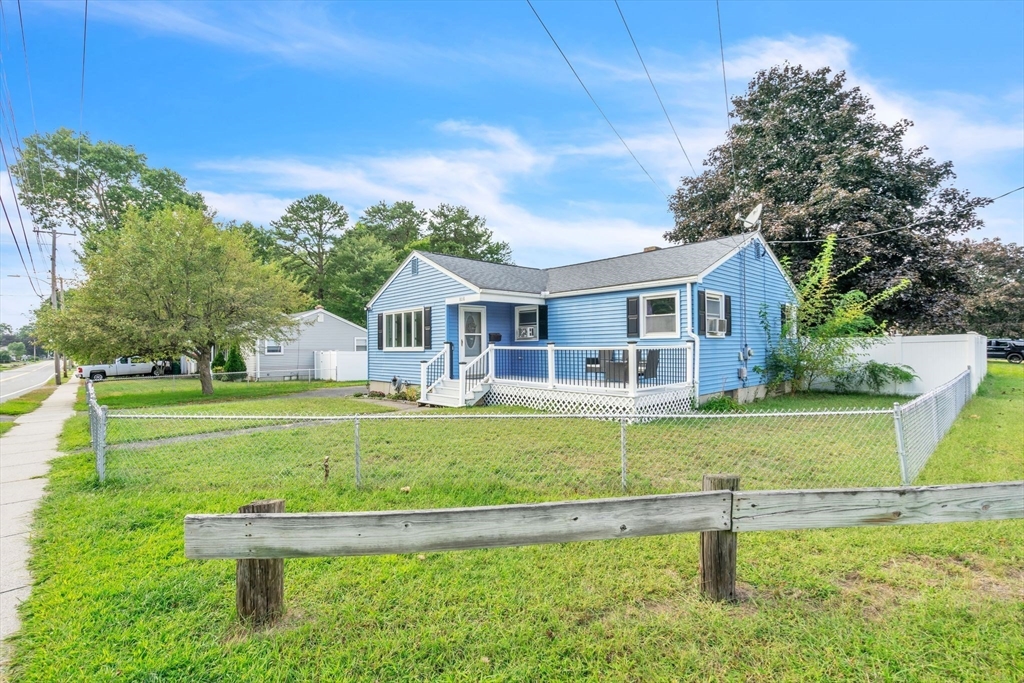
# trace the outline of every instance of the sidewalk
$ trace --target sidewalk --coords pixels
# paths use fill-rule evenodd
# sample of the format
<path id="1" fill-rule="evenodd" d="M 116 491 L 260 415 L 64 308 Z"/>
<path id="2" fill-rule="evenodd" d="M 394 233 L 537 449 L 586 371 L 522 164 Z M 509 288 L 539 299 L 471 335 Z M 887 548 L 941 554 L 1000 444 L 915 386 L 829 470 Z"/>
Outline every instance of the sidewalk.
<path id="1" fill-rule="evenodd" d="M 17 419 L 16 425 L 0 439 L 0 640 L 4 640 L 20 628 L 17 605 L 28 597 L 32 581 L 26 566 L 29 555 L 29 534 L 33 512 L 43 495 L 50 460 L 58 456 L 57 439 L 65 420 L 73 415 L 73 406 L 77 396 L 78 382 L 74 380 L 58 388 L 38 409 Z M 8 659 L 8 650 L 6 645 L 0 645 L 0 665 Z"/>

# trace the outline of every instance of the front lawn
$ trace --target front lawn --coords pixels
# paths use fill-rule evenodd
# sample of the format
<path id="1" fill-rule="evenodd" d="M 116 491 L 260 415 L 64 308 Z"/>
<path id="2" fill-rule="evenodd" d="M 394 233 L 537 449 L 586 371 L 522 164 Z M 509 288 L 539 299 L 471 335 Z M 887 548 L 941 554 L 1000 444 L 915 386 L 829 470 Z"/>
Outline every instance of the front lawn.
<path id="1" fill-rule="evenodd" d="M 112 409 L 143 408 L 202 403 L 210 403 L 285 395 L 326 388 L 366 385 L 365 381 L 342 382 L 314 381 L 295 381 L 233 382 L 214 381 L 214 393 L 208 396 L 202 394 L 199 379 L 179 379 L 173 376 L 159 379 L 106 380 L 94 383 L 98 401 Z M 87 409 L 83 383 L 75 409 L 82 412 Z"/>
<path id="2" fill-rule="evenodd" d="M 735 605 L 708 603 L 697 593 L 698 537 L 687 535 L 464 552 L 286 561 L 287 614 L 281 624 L 264 633 L 248 633 L 234 622 L 234 562 L 184 560 L 181 519 L 189 512 L 235 509 L 253 494 L 283 496 L 290 511 L 313 509 L 355 510 L 491 504 L 588 493 L 577 487 L 602 481 L 575 476 L 593 445 L 612 437 L 613 445 L 597 454 L 617 459 L 617 424 L 589 421 L 591 433 L 574 424 L 574 448 L 558 452 L 571 467 L 545 469 L 557 478 L 505 477 L 517 463 L 544 462 L 555 456 L 537 449 L 542 435 L 496 424 L 468 452 L 464 433 L 445 420 L 436 464 L 457 465 L 451 453 L 473 453 L 495 475 L 475 486 L 459 477 L 416 480 L 410 493 L 401 493 L 402 475 L 358 490 L 352 485 L 351 430 L 340 425 L 264 432 L 135 451 L 135 474 L 98 486 L 89 454 L 65 456 L 54 463 L 49 494 L 38 511 L 32 567 L 36 581 L 15 646 L 12 680 L 311 681 L 358 680 L 610 680 L 849 680 L 1020 681 L 1024 675 L 1024 529 L 1019 521 L 741 534 L 737 572 L 744 600 Z M 992 364 L 990 376 L 962 414 L 922 475 L 931 483 L 1018 479 L 1024 475 L 1024 367 Z M 415 442 L 392 426 L 364 437 L 379 440 L 377 468 L 395 463 Z M 808 449 L 823 453 L 838 431 L 827 422 Z M 652 424 L 650 445 L 667 439 L 665 425 Z M 232 458 L 243 466 L 244 481 L 221 465 Z M 329 480 L 323 481 L 322 456 L 330 456 Z M 371 478 L 375 460 L 368 454 L 366 476 Z M 119 450 L 107 455 L 113 473 Z"/>

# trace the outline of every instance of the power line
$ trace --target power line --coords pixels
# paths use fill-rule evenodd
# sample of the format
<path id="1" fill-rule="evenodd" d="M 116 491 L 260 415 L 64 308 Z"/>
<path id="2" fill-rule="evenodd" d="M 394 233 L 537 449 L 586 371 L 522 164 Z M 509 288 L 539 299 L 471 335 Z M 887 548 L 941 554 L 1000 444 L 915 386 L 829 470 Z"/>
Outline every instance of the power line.
<path id="1" fill-rule="evenodd" d="M 729 145 L 731 161 L 731 167 L 734 184 L 734 192 L 738 189 L 733 141 L 729 131 L 731 127 L 730 118 L 730 103 L 727 85 L 726 72 L 724 53 L 724 45 L 719 0 L 716 0 L 716 11 L 720 44 L 720 50 L 723 80 L 723 88 L 725 96 L 726 112 L 726 131 L 727 141 Z"/>
<path id="2" fill-rule="evenodd" d="M 33 131 L 38 137 L 38 130 L 34 108 L 34 100 L 31 82 L 26 37 L 20 0 L 17 0 L 18 15 L 23 53 L 30 105 L 30 109 L 33 127 Z M 37 165 L 39 172 L 41 185 L 41 189 L 45 194 L 45 182 L 41 159 L 37 159 Z"/>
<path id="3" fill-rule="evenodd" d="M 614 0 L 617 9 L 624 25 L 655 94 L 675 137 L 686 160 L 694 174 L 698 175 L 685 149 L 663 102 L 659 94 L 630 29 L 619 4 L 618 0 Z"/>
<path id="4" fill-rule="evenodd" d="M 11 188 L 15 203 L 22 233 L 26 244 L 26 251 L 28 252 L 30 261 L 32 265 L 32 271 L 37 274 L 37 272 L 22 214 L 16 190 L 8 161 L 6 155 L 6 147 L 3 143 L 2 137 L 0 137 L 0 154 L 3 160 L 5 169 L 4 173 L 7 177 Z"/>
<path id="5" fill-rule="evenodd" d="M 30 272 L 26 263 L 19 244 L 7 211 L 5 202 L 3 202 L 2 195 L 0 195 L 0 207 L 2 210 L 17 250 L 20 259 L 33 291 L 38 296 L 42 296 L 36 289 Z"/>
<path id="6" fill-rule="evenodd" d="M 836 241 L 845 241 L 905 230 L 916 227 L 935 219 L 922 219 L 903 226 L 859 235 L 836 238 Z M 826 241 L 828 238 L 823 239 L 805 240 L 785 240 L 769 241 L 769 244 L 801 244 L 818 243 Z M 989 201 L 994 201 L 1007 196 L 1024 189 L 1024 185 L 990 199 Z"/>
<path id="7" fill-rule="evenodd" d="M 1010 191 L 1002 194 L 996 197 L 991 198 L 990 201 L 995 201 L 1002 198 L 1024 189 L 1024 186 L 1022 186 Z"/>
<path id="8" fill-rule="evenodd" d="M 604 112 L 588 89 L 566 55 L 557 42 L 554 37 L 541 18 L 539 14 L 532 4 L 531 0 L 525 0 L 556 48 L 596 108 L 630 155 L 639 166 L 662 195 L 668 197 L 633 152 L 607 116 Z"/>
<path id="9" fill-rule="evenodd" d="M 85 0 L 84 18 L 83 25 L 83 41 L 80 94 L 80 123 L 78 141 L 78 148 L 76 166 L 76 193 L 78 189 L 81 166 L 81 141 L 83 132 L 84 114 L 84 103 L 86 60 L 87 36 L 88 6 L 88 0 Z"/>

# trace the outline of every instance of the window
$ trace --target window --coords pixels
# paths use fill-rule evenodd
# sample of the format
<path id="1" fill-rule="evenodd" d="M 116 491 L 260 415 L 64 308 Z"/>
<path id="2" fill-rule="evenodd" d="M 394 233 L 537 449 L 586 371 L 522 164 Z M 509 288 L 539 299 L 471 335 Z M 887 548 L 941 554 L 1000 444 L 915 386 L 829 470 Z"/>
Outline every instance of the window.
<path id="1" fill-rule="evenodd" d="M 412 310 L 384 313 L 384 351 L 423 351 L 423 309 Z"/>
<path id="2" fill-rule="evenodd" d="M 363 351 L 367 351 L 367 338 L 355 338 L 354 343 L 354 350 L 357 352 Z"/>
<path id="3" fill-rule="evenodd" d="M 516 321 L 515 341 L 536 341 L 539 337 L 539 314 L 538 307 L 533 306 L 531 307 L 516 307 L 515 311 Z"/>
<path id="4" fill-rule="evenodd" d="M 278 355 L 283 354 L 283 343 L 279 341 L 267 340 L 265 343 L 264 355 Z"/>
<path id="5" fill-rule="evenodd" d="M 675 338 L 679 336 L 678 328 L 679 320 L 678 291 L 669 293 L 660 293 L 641 297 L 641 315 L 642 325 L 641 336 L 651 338 Z"/>
<path id="6" fill-rule="evenodd" d="M 725 295 L 717 292 L 705 291 L 705 304 L 706 336 L 711 337 L 722 337 L 726 336 L 728 328 L 728 323 L 726 315 Z"/>

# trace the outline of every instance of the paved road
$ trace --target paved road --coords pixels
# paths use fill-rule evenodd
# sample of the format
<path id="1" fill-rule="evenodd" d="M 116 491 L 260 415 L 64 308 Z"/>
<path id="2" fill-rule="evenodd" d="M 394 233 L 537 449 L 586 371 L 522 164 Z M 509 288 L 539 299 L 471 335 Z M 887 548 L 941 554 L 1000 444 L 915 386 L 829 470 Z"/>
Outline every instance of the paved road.
<path id="1" fill-rule="evenodd" d="M 43 384 L 53 376 L 53 360 L 48 360 L 12 369 L 0 373 L 0 403 L 27 392 L 34 388 Z"/>

